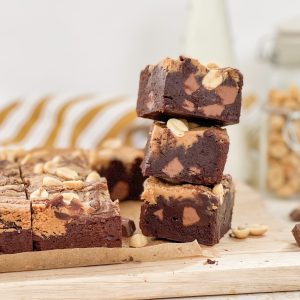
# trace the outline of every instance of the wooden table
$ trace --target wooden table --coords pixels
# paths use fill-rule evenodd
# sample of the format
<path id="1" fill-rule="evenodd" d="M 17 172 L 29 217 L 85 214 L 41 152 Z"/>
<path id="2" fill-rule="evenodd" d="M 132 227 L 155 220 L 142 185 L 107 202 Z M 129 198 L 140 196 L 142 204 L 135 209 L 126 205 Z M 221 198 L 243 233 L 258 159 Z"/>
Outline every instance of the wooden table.
<path id="1" fill-rule="evenodd" d="M 243 240 L 232 239 L 228 235 L 222 239 L 221 243 L 212 248 L 204 248 L 208 255 L 213 255 L 217 263 L 213 265 L 206 264 L 206 258 L 197 257 L 188 259 L 154 262 L 132 263 L 115 265 L 39 271 L 0 274 L 0 299 L 39 299 L 43 298 L 52 299 L 121 299 L 181 297 L 191 296 L 251 293 L 300 290 L 300 252 L 294 241 L 290 231 L 293 225 L 288 222 L 287 215 L 294 203 L 288 202 L 266 202 L 267 210 L 263 205 L 259 195 L 249 188 L 239 184 L 233 222 L 234 226 L 246 223 L 265 223 L 271 228 L 265 237 L 254 237 Z M 259 299 L 257 294 L 251 295 L 218 297 L 214 299 Z M 269 294 L 267 299 L 279 299 L 273 294 Z M 266 299 L 264 295 L 260 295 L 260 299 Z M 298 295 L 293 292 L 292 297 Z M 281 294 L 277 294 L 279 298 Z"/>

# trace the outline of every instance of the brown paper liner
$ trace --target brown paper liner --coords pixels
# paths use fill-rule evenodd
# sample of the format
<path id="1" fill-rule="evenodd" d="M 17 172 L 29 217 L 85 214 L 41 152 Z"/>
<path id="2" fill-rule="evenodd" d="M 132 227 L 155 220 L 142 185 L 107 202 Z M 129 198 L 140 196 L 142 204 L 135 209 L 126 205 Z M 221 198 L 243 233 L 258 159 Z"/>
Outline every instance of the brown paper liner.
<path id="1" fill-rule="evenodd" d="M 202 255 L 202 249 L 196 241 L 188 243 L 175 243 L 158 240 L 151 240 L 147 246 L 142 248 L 128 248 L 128 239 L 124 239 L 122 248 L 90 248 L 62 249 L 47 251 L 41 251 L 21 253 L 16 254 L 0 255 L 0 273 L 7 272 L 35 270 L 63 268 L 102 265 L 124 263 L 133 261 L 138 262 L 154 261 L 193 257 Z M 138 229 L 140 206 L 142 202 L 136 201 L 126 201 L 121 204 L 121 212 L 122 216 L 130 218 L 134 220 Z"/>

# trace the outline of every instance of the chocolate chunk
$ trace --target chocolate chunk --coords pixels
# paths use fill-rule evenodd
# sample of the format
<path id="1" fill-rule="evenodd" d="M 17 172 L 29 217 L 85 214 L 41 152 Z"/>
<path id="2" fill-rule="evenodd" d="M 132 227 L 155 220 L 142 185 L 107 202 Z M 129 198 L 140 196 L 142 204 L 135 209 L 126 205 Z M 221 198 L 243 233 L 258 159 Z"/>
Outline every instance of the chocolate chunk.
<path id="1" fill-rule="evenodd" d="M 295 239 L 299 247 L 300 247 L 300 223 L 298 224 L 296 224 L 293 229 L 292 232 Z"/>
<path id="2" fill-rule="evenodd" d="M 122 236 L 124 237 L 128 237 L 132 236 L 136 229 L 136 227 L 134 221 L 130 219 L 126 218 L 122 218 Z"/>
<path id="3" fill-rule="evenodd" d="M 140 79 L 137 106 L 137 115 L 141 117 L 164 121 L 171 117 L 207 121 L 214 124 L 224 125 L 235 124 L 239 122 L 240 115 L 243 80 L 243 76 L 238 70 L 231 68 L 220 68 L 216 66 L 205 66 L 200 64 L 197 60 L 185 57 L 181 57 L 176 60 L 167 58 L 155 65 L 149 65 L 141 72 Z"/>

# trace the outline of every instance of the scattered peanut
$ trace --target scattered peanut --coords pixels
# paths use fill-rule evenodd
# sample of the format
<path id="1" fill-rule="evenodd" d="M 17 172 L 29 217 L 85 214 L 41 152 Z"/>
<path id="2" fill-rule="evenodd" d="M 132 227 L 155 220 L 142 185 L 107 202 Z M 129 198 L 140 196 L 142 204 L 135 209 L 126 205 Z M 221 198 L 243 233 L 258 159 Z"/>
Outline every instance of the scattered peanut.
<path id="1" fill-rule="evenodd" d="M 91 172 L 88 176 L 87 175 L 86 182 L 92 182 L 99 181 L 101 178 L 99 174 L 95 171 Z"/>
<path id="2" fill-rule="evenodd" d="M 240 227 L 234 228 L 232 229 L 232 233 L 233 235 L 232 236 L 239 239 L 244 239 L 248 237 L 250 233 L 250 229 L 246 227 L 242 227 L 238 226 Z"/>
<path id="3" fill-rule="evenodd" d="M 62 168 L 57 168 L 56 171 L 56 175 L 59 177 L 64 179 L 75 180 L 79 177 L 78 176 L 77 172 L 67 167 L 60 167 Z"/>
<path id="4" fill-rule="evenodd" d="M 71 200 L 75 199 L 79 200 L 80 199 L 78 194 L 69 192 L 66 192 L 61 194 L 62 195 L 64 200 L 67 201 L 73 201 Z"/>
<path id="5" fill-rule="evenodd" d="M 30 194 L 30 200 L 44 200 L 48 199 L 49 195 L 47 191 L 45 189 L 41 188 L 40 188 L 36 190 Z"/>
<path id="6" fill-rule="evenodd" d="M 222 72 L 221 70 L 215 69 L 210 69 L 208 73 L 206 74 L 202 80 L 202 85 L 208 90 L 212 90 L 219 86 L 226 78 L 227 73 Z"/>
<path id="7" fill-rule="evenodd" d="M 57 165 L 56 163 L 52 161 L 49 161 L 45 163 L 43 167 L 43 171 L 46 173 L 54 175 L 56 171 Z"/>
<path id="8" fill-rule="evenodd" d="M 63 187 L 66 189 L 81 190 L 84 186 L 84 182 L 80 180 L 71 180 L 69 181 L 64 181 L 63 183 Z"/>
<path id="9" fill-rule="evenodd" d="M 267 232 L 268 228 L 266 225 L 260 224 L 255 224 L 251 225 L 249 229 L 250 229 L 250 235 L 255 236 L 259 236 L 263 235 Z"/>
<path id="10" fill-rule="evenodd" d="M 35 175 L 36 174 L 42 174 L 43 172 L 44 164 L 42 163 L 37 163 L 34 167 L 33 171 Z"/>
<path id="11" fill-rule="evenodd" d="M 167 121 L 167 127 L 175 136 L 180 137 L 184 136 L 185 132 L 187 132 L 189 129 L 187 125 L 181 120 L 173 118 L 172 118 Z"/>
<path id="12" fill-rule="evenodd" d="M 221 183 L 216 185 L 215 185 L 212 190 L 213 194 L 215 194 L 220 200 L 222 204 L 224 193 L 224 189 L 222 184 Z"/>
<path id="13" fill-rule="evenodd" d="M 135 233 L 130 239 L 130 243 L 129 241 L 130 247 L 137 248 L 145 247 L 148 243 L 148 238 L 142 234 L 138 233 Z"/>
<path id="14" fill-rule="evenodd" d="M 47 176 L 46 175 L 43 179 L 43 186 L 51 187 L 52 186 L 61 186 L 62 184 L 62 182 L 58 179 L 53 177 Z"/>

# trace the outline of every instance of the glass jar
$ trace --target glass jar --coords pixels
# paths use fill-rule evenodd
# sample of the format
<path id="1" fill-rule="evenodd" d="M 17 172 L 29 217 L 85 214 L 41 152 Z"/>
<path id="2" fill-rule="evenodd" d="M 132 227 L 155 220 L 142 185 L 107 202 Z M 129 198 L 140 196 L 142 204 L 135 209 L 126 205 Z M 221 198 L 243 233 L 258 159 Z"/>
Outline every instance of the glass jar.
<path id="1" fill-rule="evenodd" d="M 290 28 L 286 27 L 278 31 L 276 36 L 268 43 L 268 50 L 264 49 L 262 57 L 263 57 L 268 69 L 268 75 L 265 84 L 268 91 L 268 97 L 263 109 L 264 113 L 263 123 L 261 133 L 261 140 L 260 149 L 261 153 L 260 172 L 260 179 L 261 187 L 266 191 L 279 198 L 294 198 L 299 197 L 300 189 L 300 53 L 300 31 L 297 33 Z"/>
<path id="2" fill-rule="evenodd" d="M 262 183 L 264 190 L 271 193 L 277 197 L 282 198 L 292 198 L 297 196 L 300 191 L 300 110 L 294 110 L 283 105 L 290 106 L 289 102 L 293 94 L 297 92 L 297 98 L 292 99 L 298 99 L 300 107 L 300 90 L 293 87 L 283 93 L 278 91 L 274 91 L 270 92 L 268 104 L 265 108 L 265 115 L 261 141 L 261 145 L 262 161 L 261 165 L 263 169 L 261 173 L 262 175 Z M 273 100 L 278 101 L 277 97 L 284 99 L 282 103 L 274 105 Z"/>

